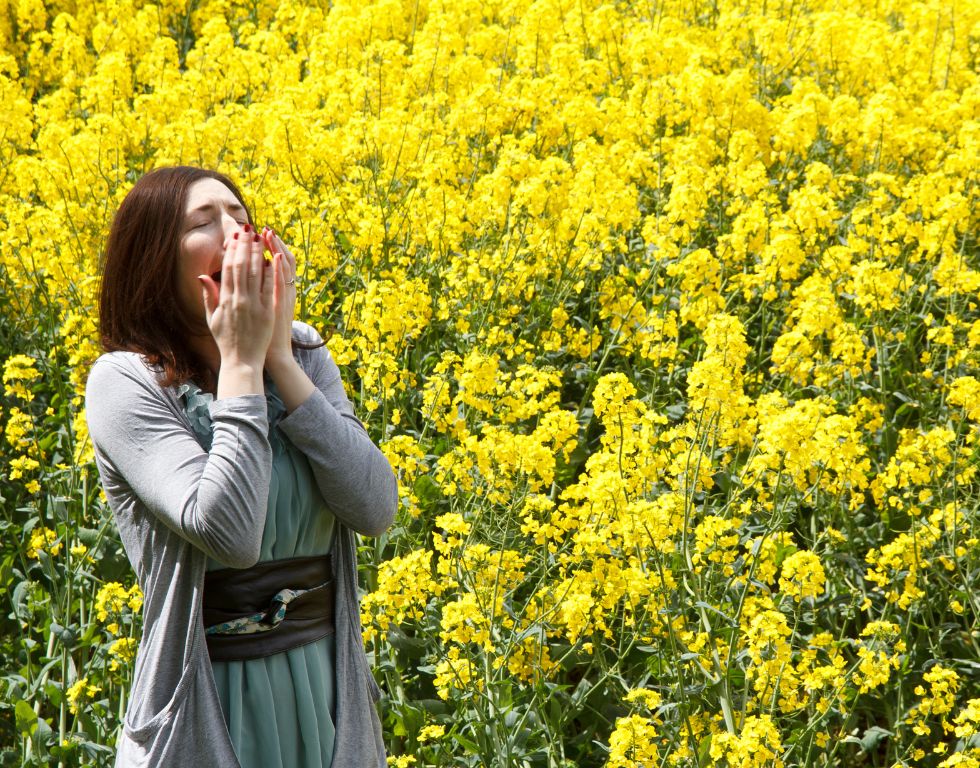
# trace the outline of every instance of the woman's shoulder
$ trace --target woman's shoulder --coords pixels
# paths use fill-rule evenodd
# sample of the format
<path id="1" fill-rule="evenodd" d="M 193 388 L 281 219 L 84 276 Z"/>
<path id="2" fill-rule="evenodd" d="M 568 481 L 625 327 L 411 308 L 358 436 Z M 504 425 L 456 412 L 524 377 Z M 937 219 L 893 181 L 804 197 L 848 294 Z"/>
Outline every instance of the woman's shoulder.
<path id="1" fill-rule="evenodd" d="M 85 393 L 85 409 L 90 435 L 96 447 L 119 443 L 134 446 L 148 440 L 158 440 L 164 431 L 189 427 L 182 418 L 174 387 L 161 387 L 159 370 L 147 363 L 140 354 L 132 352 L 110 352 L 99 357 L 89 371 Z"/>
<path id="2" fill-rule="evenodd" d="M 90 369 L 88 379 L 89 384 L 94 380 L 117 379 L 121 378 L 132 379 L 156 384 L 159 380 L 159 368 L 150 365 L 140 353 L 120 350 L 104 353 L 97 358 Z"/>
<path id="3" fill-rule="evenodd" d="M 86 383 L 86 400 L 87 404 L 104 400 L 115 400 L 136 394 L 143 397 L 148 395 L 155 398 L 165 397 L 159 382 L 159 369 L 147 363 L 140 353 L 125 351 L 113 351 L 102 354 L 93 364 L 89 371 Z"/>
<path id="4" fill-rule="evenodd" d="M 292 335 L 293 341 L 298 343 L 293 346 L 294 355 L 308 373 L 325 365 L 330 366 L 334 365 L 332 356 L 321 334 L 312 326 L 304 322 L 294 320 L 292 328 Z"/>

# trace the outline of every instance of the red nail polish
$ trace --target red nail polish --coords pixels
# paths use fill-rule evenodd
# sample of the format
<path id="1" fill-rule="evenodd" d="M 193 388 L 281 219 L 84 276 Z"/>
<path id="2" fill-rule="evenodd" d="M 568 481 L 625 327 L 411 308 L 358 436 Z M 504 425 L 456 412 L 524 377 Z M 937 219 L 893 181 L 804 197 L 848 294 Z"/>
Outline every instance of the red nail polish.
<path id="1" fill-rule="evenodd" d="M 239 239 L 239 233 L 235 232 L 237 233 L 234 233 L 234 239 L 237 240 Z"/>
<path id="2" fill-rule="evenodd" d="M 251 227 L 249 224 L 245 224 L 243 228 L 244 232 L 249 233 L 247 232 L 251 232 Z"/>

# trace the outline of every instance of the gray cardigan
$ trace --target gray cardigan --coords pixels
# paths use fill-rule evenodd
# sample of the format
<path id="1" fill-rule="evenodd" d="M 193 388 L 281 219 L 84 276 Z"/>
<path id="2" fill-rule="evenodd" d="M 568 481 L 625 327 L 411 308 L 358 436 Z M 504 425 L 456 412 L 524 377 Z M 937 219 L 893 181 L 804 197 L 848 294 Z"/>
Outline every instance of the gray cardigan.
<path id="1" fill-rule="evenodd" d="M 87 415 L 99 473 L 125 548 L 144 596 L 143 628 L 126 717 L 117 742 L 116 767 L 234 768 L 239 765 L 225 726 L 204 641 L 200 604 L 208 556 L 230 567 L 245 568 L 257 562 L 266 513 L 272 461 L 265 397 L 257 394 L 221 399 L 210 406 L 215 431 L 210 453 L 199 445 L 173 388 L 161 388 L 156 375 L 136 353 L 116 352 L 101 356 L 91 370 L 86 391 Z M 324 347 L 312 350 L 296 349 L 296 357 L 317 388 L 306 402 L 279 422 L 280 430 L 309 458 L 319 489 L 338 522 L 334 549 L 337 709 L 333 768 L 382 768 L 387 761 L 375 703 L 381 694 L 371 674 L 362 642 L 358 603 L 354 532 L 377 536 L 391 525 L 397 502 L 397 486 L 388 461 L 367 435 L 345 394 L 338 369 Z M 320 341 L 315 329 L 296 322 L 293 336 L 302 341 Z"/>

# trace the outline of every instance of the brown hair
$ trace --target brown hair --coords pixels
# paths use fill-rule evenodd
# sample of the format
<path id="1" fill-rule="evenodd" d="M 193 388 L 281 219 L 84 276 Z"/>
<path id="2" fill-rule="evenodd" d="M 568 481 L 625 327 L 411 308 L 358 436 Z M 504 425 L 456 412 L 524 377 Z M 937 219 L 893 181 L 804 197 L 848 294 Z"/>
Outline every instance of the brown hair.
<path id="1" fill-rule="evenodd" d="M 181 230 L 189 188 L 193 183 L 206 178 L 215 179 L 228 187 L 245 208 L 250 223 L 251 213 L 239 189 L 228 177 L 215 171 L 186 166 L 158 168 L 140 178 L 125 197 L 114 218 L 105 252 L 100 292 L 99 317 L 101 344 L 106 351 L 124 350 L 141 353 L 148 364 L 162 368 L 161 386 L 169 386 L 191 379 L 209 389 L 212 385 L 212 375 L 187 345 L 194 330 L 177 300 L 178 263 Z"/>

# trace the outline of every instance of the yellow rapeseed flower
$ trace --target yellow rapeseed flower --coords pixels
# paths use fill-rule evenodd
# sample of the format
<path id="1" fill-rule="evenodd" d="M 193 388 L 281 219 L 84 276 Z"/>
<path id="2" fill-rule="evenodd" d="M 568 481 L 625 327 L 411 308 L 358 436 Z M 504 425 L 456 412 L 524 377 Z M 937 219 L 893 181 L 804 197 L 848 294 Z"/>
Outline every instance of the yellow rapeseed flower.
<path id="1" fill-rule="evenodd" d="M 825 592 L 826 576 L 819 557 L 815 553 L 804 550 L 800 550 L 786 557 L 783 562 L 779 585 L 781 592 L 793 598 L 797 603 L 809 598 L 817 598 Z"/>
<path id="2" fill-rule="evenodd" d="M 62 543 L 58 538 L 57 534 L 54 530 L 44 527 L 32 529 L 26 553 L 27 557 L 31 559 L 37 559 L 39 552 L 44 551 L 48 552 L 51 556 L 56 556 L 61 552 Z"/>
<path id="3" fill-rule="evenodd" d="M 90 684 L 88 678 L 80 678 L 67 689 L 66 695 L 72 714 L 78 714 L 81 707 L 93 700 L 96 695 L 101 691 L 101 687 L 94 684 Z"/>
<path id="4" fill-rule="evenodd" d="M 31 357 L 19 354 L 10 357 L 4 362 L 2 379 L 5 387 L 4 392 L 7 397 L 16 398 L 28 403 L 34 400 L 34 395 L 30 388 L 30 384 L 41 377 L 41 372 L 36 369 L 36 361 Z"/>

